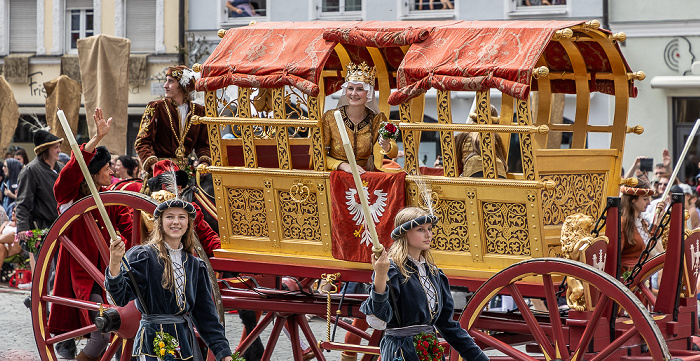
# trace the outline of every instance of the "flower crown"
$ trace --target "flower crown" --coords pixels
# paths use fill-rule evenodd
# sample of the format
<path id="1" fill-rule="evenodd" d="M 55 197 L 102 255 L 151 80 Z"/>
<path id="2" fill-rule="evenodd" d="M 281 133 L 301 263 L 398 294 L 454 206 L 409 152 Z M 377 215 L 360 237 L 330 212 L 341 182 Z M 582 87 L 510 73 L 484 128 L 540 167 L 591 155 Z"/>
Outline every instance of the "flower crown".
<path id="1" fill-rule="evenodd" d="M 376 71 L 376 67 L 369 67 L 364 61 L 358 65 L 353 63 L 349 63 L 347 67 L 347 73 L 345 79 L 348 82 L 363 82 L 372 85 L 375 83 Z"/>
<path id="2" fill-rule="evenodd" d="M 174 69 L 171 72 L 172 77 L 178 80 L 178 82 L 182 87 L 186 89 L 195 75 L 195 73 L 189 69 L 185 68 L 184 70 Z"/>

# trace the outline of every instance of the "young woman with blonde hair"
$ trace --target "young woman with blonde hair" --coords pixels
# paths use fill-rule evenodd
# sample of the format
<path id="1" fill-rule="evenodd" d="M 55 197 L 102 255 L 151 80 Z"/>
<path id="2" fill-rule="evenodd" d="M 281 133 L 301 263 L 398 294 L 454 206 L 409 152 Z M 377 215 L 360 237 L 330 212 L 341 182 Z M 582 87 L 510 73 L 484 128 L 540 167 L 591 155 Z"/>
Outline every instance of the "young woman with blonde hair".
<path id="1" fill-rule="evenodd" d="M 126 258 L 143 299 L 136 302 L 137 309 L 143 314 L 134 343 L 133 355 L 141 360 L 154 360 L 158 356 L 154 349 L 154 341 L 157 332 L 164 332 L 178 339 L 180 350 L 174 359 L 200 361 L 202 357 L 192 326 L 196 326 L 200 336 L 218 360 L 231 361 L 231 353 L 223 325 L 219 323 L 204 262 L 193 255 L 195 234 L 194 229 L 195 208 L 191 203 L 175 198 L 161 203 L 154 212 L 154 227 L 146 244 L 132 247 L 126 254 Z M 137 293 L 128 279 L 128 272 L 121 265 L 122 258 L 125 254 L 125 243 L 118 239 L 110 244 L 110 264 L 106 271 L 105 286 L 117 306 L 125 306 L 128 302 L 137 298 Z"/>
<path id="2" fill-rule="evenodd" d="M 373 288 L 368 299 L 361 305 L 361 311 L 366 314 L 368 323 L 376 329 L 386 329 L 385 335 L 380 344 L 381 360 L 394 360 L 400 357 L 406 361 L 419 361 L 413 338 L 428 335 L 436 336 L 436 331 L 466 360 L 489 360 L 464 329 L 454 319 L 453 301 L 450 291 L 448 279 L 434 263 L 430 250 L 433 237 L 432 226 L 438 222 L 438 218 L 418 207 L 407 207 L 398 212 L 395 218 L 395 228 L 391 235 L 394 242 L 388 251 L 383 251 L 379 258 L 373 257 Z M 434 353 L 430 356 L 440 357 Z"/>

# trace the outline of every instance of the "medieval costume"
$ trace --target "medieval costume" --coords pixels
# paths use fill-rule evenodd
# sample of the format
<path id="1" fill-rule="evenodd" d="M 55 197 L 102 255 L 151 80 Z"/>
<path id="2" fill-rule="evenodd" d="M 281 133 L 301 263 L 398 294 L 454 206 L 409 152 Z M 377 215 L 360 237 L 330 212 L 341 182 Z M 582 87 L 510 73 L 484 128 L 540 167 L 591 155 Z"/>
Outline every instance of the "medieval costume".
<path id="1" fill-rule="evenodd" d="M 178 168 L 178 166 L 171 161 L 167 159 L 156 163 L 153 168 L 153 177 L 146 182 L 151 195 L 153 198 L 153 193 L 165 190 L 171 193 L 173 197 L 181 193 L 169 188 L 165 181 L 168 172 L 174 173 L 175 187 L 179 186 L 184 189 L 187 185 L 187 181 L 188 177 L 186 173 Z M 194 222 L 196 234 L 204 250 L 209 257 L 213 257 L 213 251 L 221 248 L 221 242 L 219 236 L 205 220 L 203 210 L 196 204 L 192 202 L 192 204 L 195 208 L 196 214 Z M 147 226 L 152 224 L 152 220 L 148 220 Z M 157 201 L 162 201 L 165 199 L 157 199 Z"/>
<path id="2" fill-rule="evenodd" d="M 438 222 L 436 217 L 419 208 L 409 207 L 399 212 L 396 217 L 398 225 L 392 233 L 393 243 L 389 252 L 389 267 L 386 275 L 381 275 L 387 279 L 386 289 L 381 293 L 376 292 L 376 284 L 374 280 L 378 276 L 376 268 L 373 276 L 373 286 L 369 297 L 362 304 L 360 310 L 367 315 L 367 321 L 374 329 L 387 329 L 380 345 L 381 360 L 396 360 L 419 361 L 413 337 L 422 334 L 435 334 L 435 330 L 466 360 L 489 360 L 471 337 L 454 318 L 453 299 L 451 294 L 448 280 L 444 273 L 433 264 L 429 249 L 418 251 L 419 260 L 411 256 L 411 245 L 407 233 L 413 229 Z M 400 253 L 406 255 L 400 266 L 395 263 Z M 398 221 L 409 214 L 408 222 Z M 385 250 L 380 258 L 387 257 Z"/>
<path id="3" fill-rule="evenodd" d="M 655 192 L 644 182 L 640 181 L 637 187 L 629 187 L 624 185 L 620 187 L 621 194 L 621 265 L 623 272 L 632 268 L 638 260 L 640 255 L 645 248 L 649 237 L 649 225 L 640 214 L 649 204 L 648 198 Z M 639 199 L 644 196 L 646 199 Z"/>
<path id="4" fill-rule="evenodd" d="M 368 66 L 364 63 L 357 65 L 350 63 L 345 82 L 342 87 L 343 90 L 336 109 L 330 110 L 324 113 L 322 119 L 325 146 L 327 150 L 326 165 L 327 170 L 337 170 L 339 165 L 348 161 L 334 114 L 336 110 L 340 111 L 350 143 L 352 146 L 357 164 L 369 171 L 381 170 L 384 154 L 394 159 L 398 153 L 398 146 L 393 138 L 390 142 L 390 149 L 386 153 L 377 143 L 380 129 L 387 121 L 386 116 L 379 111 L 374 90 L 376 68 Z M 365 106 L 366 114 L 365 118 L 356 124 L 347 116 L 347 109 L 350 105 L 347 98 L 347 84 L 361 84 L 367 92 L 367 100 Z"/>
<path id="5" fill-rule="evenodd" d="M 192 223 L 195 213 L 194 207 L 188 202 L 176 198 L 161 203 L 153 214 L 157 221 L 169 207 L 183 208 L 189 216 L 189 225 L 178 247 L 173 249 L 164 238 L 155 239 L 154 232 L 165 232 L 161 227 L 154 231 L 147 244 L 133 247 L 126 252 L 125 257 L 131 270 L 133 282 L 122 264 L 119 273 L 113 276 L 111 264 L 106 271 L 105 286 L 117 306 L 124 306 L 132 300 L 137 299 L 134 283 L 138 285 L 140 293 L 144 298 L 136 301 L 136 307 L 143 314 L 134 342 L 133 356 L 146 356 L 157 357 L 153 341 L 157 332 L 164 332 L 176 338 L 180 346 L 179 355 L 175 355 L 176 359 L 189 360 L 202 360 L 192 325 L 196 326 L 200 336 L 218 360 L 230 357 L 231 353 L 223 325 L 219 323 L 215 306 L 211 296 L 212 291 L 207 274 L 205 263 L 191 254 L 186 239 L 191 236 Z M 164 273 L 167 267 L 171 267 L 172 283 L 167 287 L 163 285 Z M 164 256 L 161 252 L 168 252 Z"/>
<path id="6" fill-rule="evenodd" d="M 211 163 L 207 126 L 202 124 L 198 125 L 192 124 L 192 115 L 205 116 L 204 107 L 187 99 L 187 94 L 194 89 L 194 72 L 182 66 L 168 68 L 166 75 L 176 78 L 186 93 L 185 103 L 177 105 L 174 100 L 167 98 L 149 102 L 145 109 L 135 143 L 135 149 L 143 165 L 144 169 L 148 171 L 154 163 L 163 158 L 170 158 L 182 167 L 187 163 L 187 156 L 194 150 L 200 162 Z"/>
<path id="7" fill-rule="evenodd" d="M 37 157 L 24 167 L 20 173 L 18 183 L 18 194 L 15 209 L 17 221 L 18 233 L 34 229 L 40 229 L 49 228 L 58 217 L 55 198 L 53 192 L 53 187 L 63 166 L 58 162 L 51 166 L 39 155 L 54 145 L 62 142 L 64 140 L 42 129 L 37 129 L 33 135 Z"/>
<path id="8" fill-rule="evenodd" d="M 66 248 L 62 247 L 59 251 L 55 278 L 54 295 L 59 297 L 74 298 L 80 300 L 90 300 L 94 301 L 98 298 L 104 300 L 102 289 L 98 284 L 71 255 Z M 71 158 L 61 172 L 53 188 L 60 212 L 67 210 L 72 204 L 85 196 L 84 176 L 73 153 Z M 73 330 L 93 324 L 92 320 L 94 316 L 88 315 L 88 311 L 53 303 L 48 321 L 49 333 L 59 333 Z M 97 269 L 102 269 L 106 266 L 95 244 L 88 225 L 88 218 L 82 217 L 75 221 L 64 234 Z M 129 208 L 122 206 L 108 206 L 106 210 L 112 223 L 125 239 L 130 240 L 132 231 L 132 218 Z M 95 151 L 91 153 L 84 150 L 84 144 L 79 148 L 91 174 L 97 174 L 110 160 L 109 152 L 103 147 L 97 147 Z M 110 237 L 97 208 L 90 212 L 105 241 L 109 242 Z M 103 186 L 99 191 L 106 191 Z"/>

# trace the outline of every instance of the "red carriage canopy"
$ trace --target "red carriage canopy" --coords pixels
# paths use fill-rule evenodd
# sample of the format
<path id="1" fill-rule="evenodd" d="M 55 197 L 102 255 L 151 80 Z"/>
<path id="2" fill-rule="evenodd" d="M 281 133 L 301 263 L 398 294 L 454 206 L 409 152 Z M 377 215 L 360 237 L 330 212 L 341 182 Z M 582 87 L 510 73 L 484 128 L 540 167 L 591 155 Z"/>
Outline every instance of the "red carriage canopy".
<path id="1" fill-rule="evenodd" d="M 560 43 L 550 40 L 557 30 L 579 25 L 582 21 L 490 21 L 396 22 L 336 22 L 319 21 L 315 22 L 278 22 L 260 23 L 240 28 L 230 29 L 212 54 L 202 66 L 201 78 L 197 83 L 197 90 L 210 91 L 232 85 L 247 87 L 271 88 L 286 85 L 294 86 L 310 96 L 318 95 L 322 70 L 338 71 L 337 79 L 326 78 L 325 87 L 326 94 L 336 91 L 342 83 L 340 72 L 342 65 L 335 51 L 337 43 L 343 44 L 351 60 L 373 63 L 367 47 L 379 48 L 391 75 L 394 71 L 397 77 L 390 79 L 392 88 L 398 88 L 389 98 L 389 103 L 394 105 L 407 101 L 431 88 L 456 91 L 475 91 L 495 88 L 518 99 L 525 99 L 531 90 L 536 90 L 536 82 L 531 84 L 533 68 L 543 54 L 550 72 L 571 72 L 574 68 Z M 612 80 L 595 80 L 595 72 L 611 72 L 610 60 L 598 43 L 589 41 L 575 41 L 576 46 L 585 59 L 588 72 L 592 74 L 589 83 L 590 90 L 613 94 Z M 551 81 L 552 92 L 576 93 L 575 80 L 560 79 Z M 634 96 L 634 86 L 630 80 L 630 94 Z M 409 46 L 405 56 L 401 46 Z"/>

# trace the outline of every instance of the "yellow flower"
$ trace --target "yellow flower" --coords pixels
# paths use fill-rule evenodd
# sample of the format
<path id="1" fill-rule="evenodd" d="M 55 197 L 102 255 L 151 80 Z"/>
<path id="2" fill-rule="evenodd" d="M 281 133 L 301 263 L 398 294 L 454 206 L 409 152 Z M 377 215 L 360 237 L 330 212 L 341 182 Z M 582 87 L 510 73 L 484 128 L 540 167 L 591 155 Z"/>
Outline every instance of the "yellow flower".
<path id="1" fill-rule="evenodd" d="M 172 355 L 176 354 L 175 353 L 175 352 L 176 351 L 172 350 L 168 352 Z"/>
<path id="2" fill-rule="evenodd" d="M 161 356 L 165 354 L 166 350 L 165 349 L 161 349 L 160 352 Z"/>
<path id="3" fill-rule="evenodd" d="M 163 348 L 165 346 L 164 342 L 161 341 L 159 344 L 159 347 Z"/>

